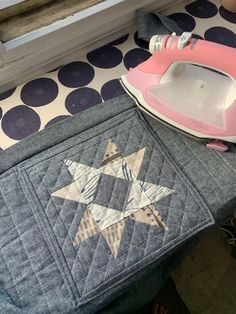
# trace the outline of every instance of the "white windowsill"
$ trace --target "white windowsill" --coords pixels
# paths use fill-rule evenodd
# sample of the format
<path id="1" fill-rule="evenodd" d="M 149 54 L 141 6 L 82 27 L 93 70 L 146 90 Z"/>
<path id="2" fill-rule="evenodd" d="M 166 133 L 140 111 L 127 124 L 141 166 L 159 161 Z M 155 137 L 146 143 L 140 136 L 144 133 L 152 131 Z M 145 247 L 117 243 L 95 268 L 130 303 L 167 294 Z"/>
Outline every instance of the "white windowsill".
<path id="1" fill-rule="evenodd" d="M 135 23 L 135 11 L 139 8 L 150 6 L 149 9 L 161 9 L 169 5 L 179 1 L 171 0 L 106 0 L 104 1 L 50 25 L 34 31 L 2 44 L 0 41 L 0 92 L 4 91 L 10 88 L 56 67 L 62 64 L 73 60 L 75 53 L 89 47 L 92 49 L 97 47 L 125 34 L 126 28 Z"/>
<path id="2" fill-rule="evenodd" d="M 16 5 L 20 4 L 25 1 L 27 0 L 0 0 L 0 10 L 6 9 Z"/>

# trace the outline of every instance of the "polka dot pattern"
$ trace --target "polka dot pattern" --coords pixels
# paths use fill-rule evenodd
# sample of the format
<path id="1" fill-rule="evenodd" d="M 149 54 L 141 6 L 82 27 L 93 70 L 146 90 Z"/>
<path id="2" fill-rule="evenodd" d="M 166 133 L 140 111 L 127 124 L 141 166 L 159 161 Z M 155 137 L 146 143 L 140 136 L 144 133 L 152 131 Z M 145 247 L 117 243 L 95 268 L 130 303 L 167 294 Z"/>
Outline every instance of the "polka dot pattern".
<path id="1" fill-rule="evenodd" d="M 138 32 L 136 31 L 134 35 L 134 40 L 137 46 L 142 47 L 140 48 L 148 49 L 149 47 L 149 43 L 146 41 L 138 37 Z"/>
<path id="2" fill-rule="evenodd" d="M 127 41 L 127 40 L 129 36 L 129 34 L 127 34 L 115 40 L 110 43 L 112 45 L 120 45 Z"/>
<path id="3" fill-rule="evenodd" d="M 236 13 L 232 13 L 226 10 L 226 8 L 225 10 L 223 6 L 220 6 L 219 11 L 219 15 L 220 13 L 221 17 L 228 21 L 232 23 L 236 23 Z"/>
<path id="4" fill-rule="evenodd" d="M 90 107 L 102 102 L 102 100 L 100 94 L 95 90 L 91 88 L 86 87 L 75 90 L 68 95 L 65 101 L 65 106 L 69 113 L 73 115 L 82 111 L 89 108 Z"/>
<path id="5" fill-rule="evenodd" d="M 76 88 L 84 86 L 88 84 L 93 80 L 94 76 L 94 71 L 93 67 L 89 64 L 85 62 L 73 62 L 64 66 L 59 70 L 58 74 L 58 78 L 60 82 L 60 83 L 67 87 L 74 88 Z"/>
<path id="6" fill-rule="evenodd" d="M 16 88 L 12 88 L 14 89 L 11 89 L 3 93 L 0 93 L 0 101 L 4 100 L 11 96 L 14 92 Z"/>
<path id="7" fill-rule="evenodd" d="M 12 139 L 16 140 L 20 140 L 38 131 L 40 127 L 40 118 L 36 112 L 32 109 L 24 105 L 20 105 L 10 109 L 10 110 L 6 112 L 2 119 L 2 124 L 1 122 L 3 132 Z"/>
<path id="8" fill-rule="evenodd" d="M 60 69 L 60 67 L 57 67 L 53 69 L 49 71 L 47 72 L 49 73 L 54 72 Z"/>
<path id="9" fill-rule="evenodd" d="M 152 54 L 148 53 L 150 52 L 140 48 L 135 48 L 127 52 L 127 53 L 124 58 L 124 64 L 127 69 L 136 67 L 139 64 L 147 60 L 151 55 Z"/>
<path id="10" fill-rule="evenodd" d="M 168 16 L 168 17 L 175 21 L 178 25 L 181 28 L 185 31 L 192 32 L 196 25 L 196 23 L 194 19 L 191 15 L 184 13 L 174 13 Z"/>
<path id="11" fill-rule="evenodd" d="M 205 39 L 203 37 L 197 34 L 192 34 L 192 37 L 198 39 Z"/>
<path id="12" fill-rule="evenodd" d="M 150 55 L 147 42 L 138 38 L 137 30 L 131 28 L 129 32 L 123 34 L 118 38 L 110 43 L 95 50 L 88 52 L 73 62 L 52 70 L 41 77 L 34 79 L 29 82 L 8 91 L 0 94 L 0 143 L 0 150 L 8 147 L 16 141 L 20 140 L 36 132 L 43 127 L 48 127 L 60 121 L 109 99 L 119 96 L 125 93 L 118 79 L 123 74 L 129 69 L 148 59 Z M 212 1 L 198 0 L 179 3 L 166 9 L 163 13 L 175 21 L 183 30 L 193 32 L 193 37 L 213 41 L 236 48 L 236 15 L 227 11 L 220 5 L 220 1 Z"/>
<path id="13" fill-rule="evenodd" d="M 37 107 L 46 105 L 53 101 L 57 96 L 58 94 L 58 87 L 57 83 L 53 80 L 49 78 L 40 78 L 29 82 L 22 88 L 21 93 L 21 99 L 23 103 L 29 106 L 33 107 Z"/>
<path id="14" fill-rule="evenodd" d="M 101 90 L 101 94 L 104 100 L 106 100 L 114 98 L 119 96 L 125 93 L 125 91 L 122 86 L 118 79 L 114 79 L 107 82 L 102 86 Z"/>
<path id="15" fill-rule="evenodd" d="M 60 115 L 50 120 L 45 126 L 46 127 L 50 126 L 65 119 L 66 118 L 71 117 L 68 115 Z"/>
<path id="16" fill-rule="evenodd" d="M 233 47 L 235 48 L 236 46 L 236 37 L 235 33 L 223 27 L 212 27 L 206 31 L 204 36 L 206 40 L 212 41 L 217 43 Z"/>
<path id="17" fill-rule="evenodd" d="M 95 66 L 101 68 L 108 69 L 116 66 L 120 64 L 122 60 L 123 56 L 121 50 L 111 45 L 106 45 L 91 52 L 87 54 L 87 58 L 90 63 Z"/>
<path id="18" fill-rule="evenodd" d="M 209 18 L 213 17 L 217 14 L 218 10 L 216 5 L 210 1 L 201 0 L 197 0 L 187 5 L 186 6 L 185 8 L 187 12 L 196 17 L 201 18 Z"/>

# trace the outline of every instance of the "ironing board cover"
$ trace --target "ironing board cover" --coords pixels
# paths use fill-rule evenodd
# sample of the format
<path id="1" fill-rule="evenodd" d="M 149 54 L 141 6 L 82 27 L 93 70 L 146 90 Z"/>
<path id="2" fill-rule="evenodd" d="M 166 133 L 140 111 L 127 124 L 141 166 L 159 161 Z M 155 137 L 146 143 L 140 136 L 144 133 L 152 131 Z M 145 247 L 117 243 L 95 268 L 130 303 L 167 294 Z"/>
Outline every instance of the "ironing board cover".
<path id="1" fill-rule="evenodd" d="M 175 249 L 201 231 L 225 219 L 231 212 L 236 202 L 234 195 L 236 181 L 234 152 L 222 154 L 206 149 L 202 143 L 196 142 L 167 128 L 151 118 L 141 113 L 130 98 L 126 95 L 106 102 L 48 128 L 0 153 L 0 313 L 94 313 L 109 303 L 157 265 Z"/>

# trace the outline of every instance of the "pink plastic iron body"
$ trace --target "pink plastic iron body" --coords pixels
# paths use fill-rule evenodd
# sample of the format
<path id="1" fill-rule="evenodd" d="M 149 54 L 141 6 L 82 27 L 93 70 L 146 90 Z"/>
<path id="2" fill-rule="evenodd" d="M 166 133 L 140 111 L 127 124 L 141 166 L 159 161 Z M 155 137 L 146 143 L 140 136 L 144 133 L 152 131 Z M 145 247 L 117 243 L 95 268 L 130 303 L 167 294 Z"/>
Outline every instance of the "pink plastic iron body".
<path id="1" fill-rule="evenodd" d="M 121 77 L 121 81 L 127 92 L 133 97 L 140 108 L 151 115 L 176 128 L 190 135 L 200 139 L 215 140 L 209 147 L 221 151 L 227 150 L 228 146 L 219 141 L 236 143 L 236 67 L 233 66 L 236 60 L 236 49 L 204 40 L 192 38 L 190 33 L 184 33 L 180 36 L 173 35 L 157 35 L 152 37 L 149 48 L 153 55 L 146 61 L 134 68 L 129 70 L 127 74 Z"/>

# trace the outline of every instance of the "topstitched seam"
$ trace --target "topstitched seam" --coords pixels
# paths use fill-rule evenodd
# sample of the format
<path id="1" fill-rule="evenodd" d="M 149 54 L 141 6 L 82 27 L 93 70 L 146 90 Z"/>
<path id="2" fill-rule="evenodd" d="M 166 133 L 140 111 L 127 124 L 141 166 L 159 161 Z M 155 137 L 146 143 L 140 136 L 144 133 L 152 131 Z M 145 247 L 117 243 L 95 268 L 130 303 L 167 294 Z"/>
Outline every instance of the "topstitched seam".
<path id="1" fill-rule="evenodd" d="M 38 172 L 42 172 L 43 170 L 48 169 L 57 165 L 58 164 L 59 164 L 64 160 L 68 158 L 63 157 L 63 159 L 62 157 L 58 163 L 54 163 L 52 166 L 48 166 L 39 170 L 40 171 L 30 173 L 31 177 L 32 176 L 38 173 Z M 104 142 L 110 139 L 111 136 L 109 136 L 100 141 L 95 143 L 95 144 L 88 146 L 82 148 L 83 150 L 84 151 L 90 148 L 94 147 L 102 142 Z M 116 136 L 123 133 L 127 132 L 128 128 L 116 133 Z M 70 158 L 78 154 L 78 151 L 72 154 L 71 154 L 69 158 Z M 51 160 L 52 158 L 52 156 L 43 160 L 43 162 L 49 159 Z M 32 168 L 36 166 L 36 164 L 35 164 L 28 168 L 27 169 L 27 170 Z M 74 148 L 82 144 L 80 143 L 78 144 L 73 146 L 72 148 Z M 67 152 L 67 156 L 69 153 L 70 152 Z M 133 125 L 136 126 L 137 124 Z M 88 151 L 87 156 L 89 153 Z M 53 156 L 55 156 L 54 154 Z M 57 154 L 56 156 L 58 156 Z"/>
<path id="2" fill-rule="evenodd" d="M 32 262 L 29 256 L 25 247 L 24 242 L 22 238 L 19 230 L 18 229 L 17 225 L 16 225 L 9 208 L 5 199 L 4 199 L 5 203 L 11 217 L 13 223 L 17 232 L 19 238 L 22 244 L 22 246 L 24 249 L 24 251 L 28 260 L 30 264 L 30 266 L 39 284 L 41 291 L 45 298 L 47 306 L 48 306 L 48 309 L 52 314 L 51 310 L 50 306 L 49 306 L 47 298 L 43 289 L 43 285 L 40 281 L 32 266 Z M 4 198 L 4 196 L 2 197 Z"/>
<path id="3" fill-rule="evenodd" d="M 64 281 L 65 276 L 67 279 L 65 283 L 69 286 L 68 292 L 71 294 L 73 299 L 75 298 L 75 295 L 73 293 L 74 289 L 72 288 L 65 271 L 63 276 L 62 272 L 58 266 L 57 263 L 58 261 L 63 269 L 64 269 L 64 265 L 60 260 L 61 255 L 55 246 L 53 246 L 56 251 L 59 258 L 60 259 L 56 259 L 50 247 L 49 247 L 47 239 L 44 237 L 45 243 L 47 243 L 47 246 L 52 255 L 53 256 L 56 263 L 57 268 L 60 274 L 63 281 Z M 24 184 L 26 185 L 28 192 L 31 190 L 29 186 L 29 182 L 31 182 L 28 177 L 26 171 L 22 173 L 22 177 L 24 174 Z M 42 229 L 41 231 L 42 226 L 39 226 L 43 223 L 40 223 L 36 217 L 34 212 L 31 207 L 31 209 L 33 214 L 35 218 L 36 222 L 40 229 L 42 234 L 43 234 Z M 48 225 L 45 220 L 45 215 L 42 216 L 42 213 L 40 213 L 41 218 L 39 219 L 44 221 L 43 225 L 44 224 Z M 30 201 L 25 193 L 24 189 L 22 189 L 28 202 Z M 50 240 L 51 244 L 53 242 L 54 244 L 54 241 Z M 38 196 L 34 193 L 34 196 L 36 197 Z M 38 200 L 39 202 L 41 206 L 42 206 L 40 201 Z M 34 190 L 34 188 L 32 186 L 33 192 Z M 34 207 L 33 203 L 31 206 Z M 56 235 L 53 232 L 54 236 Z M 31 202 L 32 204 L 32 200 L 31 198 Z M 34 202 L 35 204 L 35 200 L 34 198 Z M 43 227 L 43 228 L 47 229 L 44 227 Z"/>

